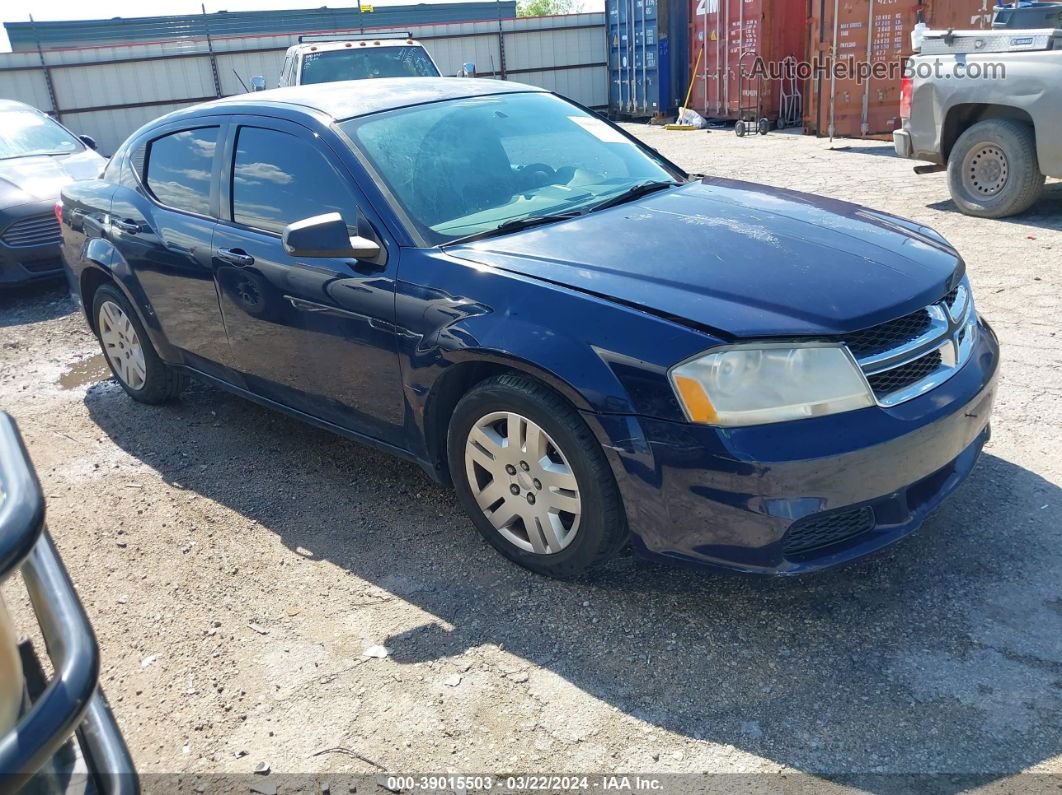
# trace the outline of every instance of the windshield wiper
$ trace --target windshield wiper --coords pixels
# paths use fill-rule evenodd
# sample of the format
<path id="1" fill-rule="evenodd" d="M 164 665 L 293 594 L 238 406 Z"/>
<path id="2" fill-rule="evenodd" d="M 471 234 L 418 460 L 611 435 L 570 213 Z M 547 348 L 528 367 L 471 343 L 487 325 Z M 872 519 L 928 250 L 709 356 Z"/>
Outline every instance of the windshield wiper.
<path id="1" fill-rule="evenodd" d="M 540 215 L 508 220 L 493 228 L 460 237 L 443 244 L 447 246 L 460 244 L 477 240 L 506 234 L 526 228 L 578 217 L 582 215 L 583 211 L 568 211 L 568 212 Z"/>
<path id="2" fill-rule="evenodd" d="M 0 160 L 7 160 L 18 159 L 27 157 L 54 156 L 58 156 L 70 154 L 74 152 L 64 152 L 60 151 L 58 152 L 34 152 L 12 155 L 0 157 Z"/>
<path id="3" fill-rule="evenodd" d="M 622 204 L 647 194 L 668 188 L 677 186 L 679 183 L 672 181 L 648 181 L 635 184 L 621 193 L 589 208 L 588 212 L 594 212 Z"/>

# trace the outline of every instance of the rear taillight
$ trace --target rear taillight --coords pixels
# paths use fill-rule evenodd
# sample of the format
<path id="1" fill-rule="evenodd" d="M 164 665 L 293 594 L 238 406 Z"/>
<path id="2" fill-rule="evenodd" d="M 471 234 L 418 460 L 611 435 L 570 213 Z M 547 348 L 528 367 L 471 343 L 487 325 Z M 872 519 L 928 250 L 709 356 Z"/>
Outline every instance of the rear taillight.
<path id="1" fill-rule="evenodd" d="M 60 225 L 62 225 L 62 220 L 63 203 L 61 199 L 56 201 L 54 208 L 54 213 L 56 218 Z"/>
<path id="2" fill-rule="evenodd" d="M 906 121 L 910 118 L 913 83 L 912 77 L 902 77 L 900 88 L 900 116 L 902 120 Z"/>

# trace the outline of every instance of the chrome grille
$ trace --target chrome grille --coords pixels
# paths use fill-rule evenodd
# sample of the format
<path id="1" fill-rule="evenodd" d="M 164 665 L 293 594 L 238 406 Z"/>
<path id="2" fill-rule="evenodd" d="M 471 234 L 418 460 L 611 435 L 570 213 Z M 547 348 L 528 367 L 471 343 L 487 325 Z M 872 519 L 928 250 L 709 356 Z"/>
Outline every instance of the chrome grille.
<path id="1" fill-rule="evenodd" d="M 52 244 L 57 244 L 61 242 L 61 233 L 59 224 L 54 213 L 49 213 L 22 219 L 10 224 L 0 235 L 0 239 L 5 244 L 12 247 L 31 247 Z"/>
<path id="2" fill-rule="evenodd" d="M 890 350 L 919 337 L 930 328 L 932 320 L 927 309 L 921 309 L 908 315 L 853 334 L 846 338 L 846 343 L 856 359 Z"/>
<path id="3" fill-rule="evenodd" d="M 939 350 L 934 350 L 928 354 L 903 365 L 868 376 L 868 380 L 875 394 L 879 399 L 896 391 L 910 386 L 927 377 L 940 367 L 942 363 L 942 358 Z"/>
<path id="4" fill-rule="evenodd" d="M 941 299 L 925 308 L 888 322 L 847 335 L 844 341 L 862 369 L 879 405 L 891 406 L 913 398 L 941 384 L 957 371 L 968 359 L 976 336 L 977 321 L 968 281 L 964 280 Z"/>

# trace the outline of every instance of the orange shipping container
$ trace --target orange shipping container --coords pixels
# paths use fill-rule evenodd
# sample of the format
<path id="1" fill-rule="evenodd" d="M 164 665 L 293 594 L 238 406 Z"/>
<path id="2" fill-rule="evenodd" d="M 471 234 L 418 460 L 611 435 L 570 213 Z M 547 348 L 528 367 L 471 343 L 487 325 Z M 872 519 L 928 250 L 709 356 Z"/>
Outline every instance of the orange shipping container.
<path id="1" fill-rule="evenodd" d="M 839 76 L 823 69 L 804 82 L 804 123 L 806 132 L 822 136 L 863 137 L 888 134 L 899 127 L 899 91 L 903 64 L 911 54 L 911 32 L 920 18 L 931 28 L 982 29 L 991 27 L 992 5 L 988 0 L 927 0 L 923 3 L 914 3 L 909 0 L 811 0 L 807 52 L 807 61 L 828 64 L 836 52 L 838 61 L 853 68 L 848 74 Z M 862 80 L 854 74 L 860 64 L 880 64 L 879 71 Z"/>
<path id="2" fill-rule="evenodd" d="M 706 117 L 716 119 L 767 118 L 773 121 L 779 116 L 781 80 L 762 77 L 762 71 L 755 68 L 757 57 L 766 65 L 779 64 L 788 57 L 800 59 L 805 45 L 806 0 L 690 0 L 689 65 L 694 68 L 690 106 Z"/>

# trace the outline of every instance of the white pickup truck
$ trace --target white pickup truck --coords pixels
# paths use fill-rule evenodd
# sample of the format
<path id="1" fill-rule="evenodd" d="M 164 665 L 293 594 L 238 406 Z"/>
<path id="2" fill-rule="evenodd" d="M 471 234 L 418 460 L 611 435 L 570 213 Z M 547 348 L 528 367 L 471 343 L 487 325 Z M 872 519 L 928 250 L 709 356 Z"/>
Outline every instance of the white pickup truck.
<path id="1" fill-rule="evenodd" d="M 946 170 L 952 199 L 964 214 L 997 219 L 1030 209 L 1041 194 L 1046 176 L 1062 178 L 1062 29 L 998 28 L 975 31 L 926 31 L 919 52 L 909 60 L 902 83 L 901 100 L 902 128 L 893 134 L 897 155 L 929 162 L 916 168 L 917 173 Z"/>
<path id="2" fill-rule="evenodd" d="M 282 87 L 328 82 L 385 77 L 440 77 L 441 73 L 426 49 L 418 42 L 407 36 L 397 38 L 383 35 L 375 38 L 357 38 L 338 40 L 316 40 L 306 37 L 287 50 L 278 84 Z"/>

